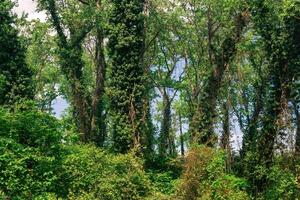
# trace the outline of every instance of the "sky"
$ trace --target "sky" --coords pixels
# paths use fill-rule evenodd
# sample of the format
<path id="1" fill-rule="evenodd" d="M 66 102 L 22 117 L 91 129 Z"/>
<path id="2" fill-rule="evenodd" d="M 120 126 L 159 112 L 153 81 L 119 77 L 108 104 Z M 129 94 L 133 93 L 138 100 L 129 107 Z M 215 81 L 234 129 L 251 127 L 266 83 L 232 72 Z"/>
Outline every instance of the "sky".
<path id="1" fill-rule="evenodd" d="M 46 17 L 45 13 L 43 12 L 37 12 L 36 9 L 37 5 L 36 0 L 18 0 L 17 6 L 15 7 L 14 7 L 13 11 L 19 15 L 17 16 L 21 16 L 23 12 L 27 14 L 28 14 L 28 20 L 36 19 L 40 19 L 40 21 L 45 21 Z"/>

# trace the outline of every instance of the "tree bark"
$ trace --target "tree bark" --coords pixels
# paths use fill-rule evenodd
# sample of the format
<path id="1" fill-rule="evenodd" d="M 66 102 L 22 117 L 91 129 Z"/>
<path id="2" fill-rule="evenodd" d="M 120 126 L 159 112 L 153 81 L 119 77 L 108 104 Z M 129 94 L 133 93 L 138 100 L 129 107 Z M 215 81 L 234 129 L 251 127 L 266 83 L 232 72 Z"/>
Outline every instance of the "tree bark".
<path id="1" fill-rule="evenodd" d="M 70 85 L 71 103 L 74 107 L 75 119 L 80 135 L 81 142 L 86 142 L 90 140 L 90 136 L 91 126 L 90 120 L 89 105 L 83 82 L 83 68 L 84 64 L 82 58 L 83 49 L 81 45 L 85 36 L 89 33 L 92 28 L 91 24 L 86 24 L 79 30 L 74 30 L 69 27 L 70 39 L 68 39 L 64 32 L 59 15 L 57 12 L 56 4 L 54 0 L 48 0 L 44 2 L 45 9 L 49 12 L 51 17 L 52 23 L 58 35 L 58 46 L 60 49 L 60 57 L 61 69 L 63 73 L 69 82 Z"/>
<path id="2" fill-rule="evenodd" d="M 229 172 L 231 168 L 231 153 L 230 136 L 230 122 L 229 109 L 228 100 L 225 101 L 227 102 L 224 102 L 222 106 L 223 106 L 223 111 L 224 115 L 223 116 L 223 133 L 221 137 L 221 148 L 225 151 L 226 155 L 226 159 L 225 164 L 226 170 Z"/>
<path id="3" fill-rule="evenodd" d="M 161 91 L 163 91 L 162 95 L 163 99 L 163 104 L 162 117 L 160 135 L 159 154 L 163 157 L 167 156 L 167 153 L 170 149 L 170 141 L 169 143 L 170 138 L 170 134 L 171 118 L 171 105 L 170 100 L 165 88 Z"/>
<path id="4" fill-rule="evenodd" d="M 294 107 L 296 118 L 296 126 L 297 126 L 296 130 L 295 145 L 295 151 L 296 155 L 300 155 L 300 116 L 298 108 L 296 103 L 294 103 Z"/>
<path id="5" fill-rule="evenodd" d="M 182 121 L 182 117 L 180 111 L 179 114 L 179 124 L 180 138 L 180 149 L 181 155 L 183 158 L 185 153 L 184 144 L 184 138 L 183 134 Z"/>
<path id="6" fill-rule="evenodd" d="M 104 39 L 102 31 L 100 28 L 97 28 L 96 43 L 96 50 L 95 61 L 97 69 L 96 70 L 96 85 L 92 102 L 92 109 L 91 126 L 91 130 L 93 141 L 99 146 L 103 146 L 105 139 L 106 128 L 105 127 L 105 117 L 103 103 L 104 88 L 105 78 L 106 64 L 105 60 L 104 51 L 103 39 Z"/>

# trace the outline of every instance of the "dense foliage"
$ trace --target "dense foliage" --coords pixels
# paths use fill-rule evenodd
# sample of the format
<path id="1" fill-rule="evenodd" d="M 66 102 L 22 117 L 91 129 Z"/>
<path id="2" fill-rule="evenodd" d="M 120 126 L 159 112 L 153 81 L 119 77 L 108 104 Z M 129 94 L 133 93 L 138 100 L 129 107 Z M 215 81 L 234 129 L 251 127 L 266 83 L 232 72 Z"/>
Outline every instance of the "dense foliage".
<path id="1" fill-rule="evenodd" d="M 1 85 L 0 94 L 0 104 L 12 104 L 24 98 L 33 98 L 33 83 L 31 77 L 33 74 L 31 69 L 26 65 L 25 60 L 25 49 L 23 44 L 20 38 L 18 38 L 18 30 L 14 27 L 13 23 L 16 21 L 15 16 L 12 15 L 11 10 L 13 6 L 12 2 L 5 0 L 0 2 L 0 42 L 1 46 L 0 51 L 0 61 L 1 59 L 0 68 L 0 87 Z"/>
<path id="2" fill-rule="evenodd" d="M 0 199 L 11 200 L 25 199 L 140 200 L 279 200 L 298 200 L 300 195 L 300 3 L 296 0 L 135 0 L 37 0 L 32 3 L 40 12 L 46 15 L 45 21 L 17 17 L 12 10 L 16 2 L 5 0 L 0 2 Z M 63 112 L 58 112 L 64 101 L 67 105 Z"/>

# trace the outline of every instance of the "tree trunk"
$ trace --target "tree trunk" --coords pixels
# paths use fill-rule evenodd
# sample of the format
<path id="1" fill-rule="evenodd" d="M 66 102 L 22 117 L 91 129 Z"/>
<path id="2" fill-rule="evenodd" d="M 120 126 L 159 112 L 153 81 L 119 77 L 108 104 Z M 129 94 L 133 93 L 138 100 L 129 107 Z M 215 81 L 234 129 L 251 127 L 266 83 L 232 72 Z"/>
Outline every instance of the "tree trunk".
<path id="1" fill-rule="evenodd" d="M 224 112 L 223 121 L 223 133 L 221 139 L 221 148 L 225 151 L 226 155 L 226 163 L 225 161 L 226 170 L 229 172 L 231 168 L 231 153 L 230 136 L 230 124 L 229 107 L 227 100 L 228 101 L 227 99 L 225 103 L 223 103 L 223 114 Z"/>
<path id="2" fill-rule="evenodd" d="M 185 153 L 184 144 L 184 139 L 182 125 L 182 117 L 180 111 L 179 113 L 179 124 L 180 138 L 180 149 L 181 155 L 183 158 Z"/>
<path id="3" fill-rule="evenodd" d="M 81 142 L 86 142 L 90 140 L 90 136 L 91 126 L 89 108 L 90 106 L 85 92 L 85 88 L 83 82 L 83 71 L 84 63 L 82 59 L 82 52 L 83 54 L 82 44 L 83 40 L 88 33 L 92 28 L 91 24 L 88 26 L 84 25 L 82 29 L 74 30 L 69 27 L 70 40 L 66 35 L 58 13 L 55 0 L 49 0 L 45 2 L 45 8 L 50 14 L 52 23 L 57 33 L 58 37 L 58 45 L 60 52 L 60 61 L 61 69 L 66 78 L 70 85 L 71 103 L 74 108 L 74 116 L 78 129 L 80 136 Z"/>
<path id="4" fill-rule="evenodd" d="M 96 70 L 96 85 L 92 102 L 92 109 L 91 126 L 92 140 L 99 146 L 103 146 L 105 139 L 106 128 L 105 127 L 105 118 L 103 105 L 104 85 L 105 77 L 106 65 L 104 53 L 103 36 L 102 30 L 98 29 L 97 27 L 96 50 L 95 61 L 97 69 Z"/>
<path id="5" fill-rule="evenodd" d="M 139 1 L 133 0 L 111 0 L 112 5 L 111 14 L 109 20 L 112 28 L 109 33 L 108 52 L 111 59 L 111 70 L 112 76 L 110 80 L 110 98 L 112 126 L 112 137 L 113 147 L 117 152 L 124 153 L 132 150 L 138 154 L 141 150 L 141 141 L 144 124 L 143 117 L 143 107 L 144 105 L 143 98 L 145 94 L 147 86 L 145 83 L 145 72 L 142 57 L 144 50 L 144 18 L 142 15 L 144 11 L 144 0 Z"/>
<path id="6" fill-rule="evenodd" d="M 162 117 L 160 134 L 159 155 L 163 157 L 167 156 L 167 153 L 170 149 L 170 142 L 169 144 L 170 136 L 171 117 L 171 106 L 169 97 L 167 94 L 165 89 L 163 89 L 163 95 L 162 93 L 163 99 L 163 104 Z"/>
<path id="7" fill-rule="evenodd" d="M 65 54 L 63 58 L 68 65 L 64 67 L 64 71 L 69 82 L 71 86 L 71 95 L 72 93 L 71 100 L 73 107 L 74 105 L 76 123 L 78 124 L 79 133 L 82 142 L 88 142 L 90 139 L 90 133 L 91 129 L 90 124 L 91 126 L 90 119 L 89 106 L 85 92 L 84 84 L 82 82 L 83 76 L 82 72 L 83 68 L 83 62 L 81 59 L 82 54 L 82 50 L 81 46 L 75 46 L 71 52 L 71 49 L 67 57 Z"/>
<path id="8" fill-rule="evenodd" d="M 296 122 L 297 126 L 296 131 L 295 146 L 295 151 L 296 155 L 300 155 L 300 116 L 297 105 L 295 102 L 294 106 L 296 118 Z"/>
<path id="9" fill-rule="evenodd" d="M 257 95 L 255 101 L 255 105 L 253 113 L 249 121 L 248 127 L 246 128 L 246 132 L 244 136 L 243 137 L 242 148 L 240 152 L 242 158 L 244 157 L 249 150 L 254 149 L 256 142 L 257 132 L 259 116 L 263 108 L 263 103 L 264 85 L 265 81 L 263 81 L 263 82 L 259 87 L 257 91 Z"/>

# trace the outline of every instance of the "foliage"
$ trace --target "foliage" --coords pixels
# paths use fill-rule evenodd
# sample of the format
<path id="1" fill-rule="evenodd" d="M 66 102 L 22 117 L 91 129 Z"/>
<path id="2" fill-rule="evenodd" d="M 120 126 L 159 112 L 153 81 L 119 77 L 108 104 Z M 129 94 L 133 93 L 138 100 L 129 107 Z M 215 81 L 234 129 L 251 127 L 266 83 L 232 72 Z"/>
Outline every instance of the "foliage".
<path id="1" fill-rule="evenodd" d="M 275 200 L 276 199 L 280 200 L 287 199 L 296 199 L 296 197 L 299 197 L 299 188 L 297 188 L 297 181 L 295 175 L 290 171 L 286 169 L 284 169 L 279 165 L 274 165 L 270 170 L 267 177 L 269 181 L 270 186 L 266 190 L 264 195 L 265 199 Z"/>
<path id="2" fill-rule="evenodd" d="M 18 36 L 18 31 L 15 27 L 15 22 L 16 18 L 11 12 L 13 5 L 10 0 L 5 0 L 0 2 L 0 42 L 1 46 L 0 51 L 0 75 L 1 79 L 0 90 L 0 105 L 7 105 L 15 103 L 21 99 L 26 98 L 32 99 L 34 94 L 33 93 L 33 84 L 32 79 L 33 73 L 30 67 L 27 66 L 25 62 L 25 49 L 23 44 L 21 40 Z"/>
<path id="3" fill-rule="evenodd" d="M 109 97 L 110 97 L 110 107 L 112 120 L 112 124 L 111 128 L 113 145 L 114 150 L 118 152 L 127 152 L 132 148 L 136 148 L 141 143 L 143 123 L 143 102 L 142 98 L 144 94 L 145 88 L 143 83 L 144 79 L 144 70 L 142 60 L 144 48 L 144 32 L 144 18 L 143 14 L 144 2 L 143 0 L 112 0 L 112 9 L 110 19 L 110 25 L 108 49 L 111 62 Z"/>
<path id="4" fill-rule="evenodd" d="M 63 130 L 58 120 L 48 114 L 39 111 L 26 104 L 20 105 L 20 109 L 12 113 L 2 108 L 0 110 L 0 120 L 1 124 L 0 135 L 0 180 L 1 178 L 0 190 L 6 198 L 19 199 L 37 198 L 38 199 L 50 199 L 53 197 L 92 199 L 142 199 L 151 193 L 151 188 L 149 180 L 143 169 L 141 161 L 132 155 L 114 155 L 91 145 L 71 145 L 63 146 L 62 141 L 69 143 L 62 132 Z"/>
<path id="5" fill-rule="evenodd" d="M 174 174 L 170 171 L 165 172 L 151 171 L 146 174 L 148 175 L 153 187 L 156 192 L 168 195 L 172 194 L 174 192 L 177 179 L 174 178 Z"/>
<path id="6" fill-rule="evenodd" d="M 225 174 L 224 155 L 222 151 L 207 147 L 201 146 L 194 146 L 189 152 L 186 159 L 185 170 L 179 183 L 178 188 L 175 194 L 174 199 L 203 199 L 249 199 L 247 192 L 246 194 L 247 183 L 244 179 L 233 176 L 235 175 Z"/>
<path id="7" fill-rule="evenodd" d="M 141 161 L 129 154 L 125 155 L 113 155 L 108 153 L 93 146 L 84 146 L 80 145 L 67 148 L 68 154 L 63 163 L 63 168 L 65 172 L 64 177 L 65 184 L 69 185 L 69 197 L 75 199 L 79 198 L 86 199 L 114 199 L 118 200 L 127 199 L 142 199 L 150 193 L 150 184 L 148 179 L 142 168 Z"/>
<path id="8" fill-rule="evenodd" d="M 58 181 L 57 175 L 59 171 L 59 166 L 61 154 L 61 148 L 60 143 L 62 139 L 61 133 L 59 130 L 59 123 L 54 117 L 27 106 L 22 106 L 12 114 L 5 109 L 1 108 L 0 113 L 1 128 L 0 133 L 0 150 L 1 154 L 0 159 L 0 174 L 1 180 L 0 189 L 7 198 L 20 199 L 27 199 L 46 192 L 56 192 Z"/>
<path id="9" fill-rule="evenodd" d="M 13 4 L 11 0 L 2 0 L 0 4 L 0 199 L 64 199 L 169 200 L 226 199 L 230 200 L 267 199 L 297 199 L 300 195 L 300 89 L 300 17 L 299 1 L 294 0 L 224 0 L 63 0 L 37 0 L 38 9 L 47 15 L 46 21 L 18 19 L 12 12 Z M 52 104 L 59 97 L 63 97 L 69 105 L 64 115 L 58 119 L 53 116 Z M 240 148 L 240 141 L 231 142 L 241 135 L 243 140 Z"/>

